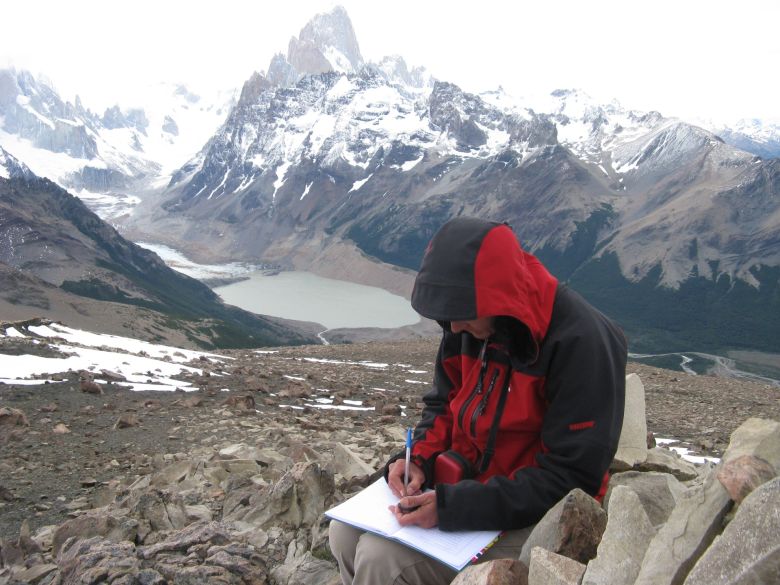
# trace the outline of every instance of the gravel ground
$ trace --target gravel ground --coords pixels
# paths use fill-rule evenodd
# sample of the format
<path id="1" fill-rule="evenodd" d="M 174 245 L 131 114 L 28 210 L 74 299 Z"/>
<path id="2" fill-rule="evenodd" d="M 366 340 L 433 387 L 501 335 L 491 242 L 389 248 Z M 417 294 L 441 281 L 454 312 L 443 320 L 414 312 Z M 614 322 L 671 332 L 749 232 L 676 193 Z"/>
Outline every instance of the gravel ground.
<path id="1" fill-rule="evenodd" d="M 0 538 L 18 538 L 21 523 L 27 520 L 32 530 L 46 524 L 59 524 L 76 511 L 102 504 L 116 482 L 130 482 L 156 465 L 204 444 L 218 447 L 247 440 L 241 429 L 245 417 L 260 417 L 326 433 L 335 428 L 367 428 L 379 424 L 413 424 L 419 415 L 420 398 L 431 380 L 436 341 L 418 341 L 281 348 L 273 354 L 248 351 L 219 352 L 228 359 L 196 362 L 204 373 L 192 378 L 197 392 L 132 392 L 117 384 L 103 384 L 103 395 L 82 392 L 75 371 L 63 377 L 63 382 L 35 385 L 0 385 L 0 407 L 22 410 L 30 426 L 0 426 Z M 731 432 L 750 416 L 780 420 L 779 388 L 733 379 L 691 375 L 630 362 L 628 372 L 637 372 L 645 385 L 648 428 L 658 437 L 673 438 L 701 454 L 718 456 L 726 446 Z M 311 396 L 332 397 L 334 406 L 374 407 L 370 410 L 320 409 Z M 0 340 L 0 353 L 25 352 L 19 343 Z M 245 399 L 254 403 L 252 409 L 243 409 Z M 213 431 L 218 420 L 218 437 Z"/>

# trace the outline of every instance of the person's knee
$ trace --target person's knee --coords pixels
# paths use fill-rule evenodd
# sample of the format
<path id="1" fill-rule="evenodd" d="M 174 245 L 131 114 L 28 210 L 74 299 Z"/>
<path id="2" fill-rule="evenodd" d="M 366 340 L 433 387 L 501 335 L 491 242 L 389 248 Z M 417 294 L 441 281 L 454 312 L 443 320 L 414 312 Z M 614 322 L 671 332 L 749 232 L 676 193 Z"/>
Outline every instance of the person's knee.
<path id="1" fill-rule="evenodd" d="M 332 553 L 338 560 L 346 551 L 354 551 L 362 531 L 358 530 L 351 526 L 341 522 L 333 520 L 329 525 L 329 545 Z"/>

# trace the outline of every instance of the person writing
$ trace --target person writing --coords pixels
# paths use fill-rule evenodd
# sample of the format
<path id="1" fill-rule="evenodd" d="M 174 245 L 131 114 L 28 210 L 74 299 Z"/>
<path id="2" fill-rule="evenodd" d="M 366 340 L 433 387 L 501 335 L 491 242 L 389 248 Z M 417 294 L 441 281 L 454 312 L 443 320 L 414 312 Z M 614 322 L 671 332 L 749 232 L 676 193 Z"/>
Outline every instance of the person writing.
<path id="1" fill-rule="evenodd" d="M 444 330 L 437 356 L 432 390 L 424 396 L 423 414 L 414 432 L 408 468 L 403 451 L 386 464 L 385 477 L 392 492 L 401 500 L 391 509 L 400 524 L 447 530 L 504 530 L 503 536 L 480 560 L 517 557 L 534 524 L 572 489 L 579 488 L 597 498 L 606 492 L 609 466 L 616 451 L 623 419 L 627 341 L 619 328 L 576 293 L 556 280 L 535 257 L 523 250 L 509 225 L 475 218 L 456 218 L 446 223 L 430 241 L 412 291 L 412 306 L 422 316 L 438 321 Z M 456 574 L 452 569 L 412 549 L 333 520 L 330 526 L 330 542 L 344 585 L 448 584 Z"/>

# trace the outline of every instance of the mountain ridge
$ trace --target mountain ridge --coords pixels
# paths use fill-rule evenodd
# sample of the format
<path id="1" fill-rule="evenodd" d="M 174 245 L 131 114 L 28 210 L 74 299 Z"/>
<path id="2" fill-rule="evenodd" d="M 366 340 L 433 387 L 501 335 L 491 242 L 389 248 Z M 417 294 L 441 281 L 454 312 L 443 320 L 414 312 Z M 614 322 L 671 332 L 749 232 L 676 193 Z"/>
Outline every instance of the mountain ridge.
<path id="1" fill-rule="evenodd" d="M 152 338 L 171 336 L 169 330 L 183 332 L 189 343 L 202 347 L 229 347 L 284 343 L 310 343 L 316 341 L 312 327 L 257 315 L 226 305 L 204 284 L 171 269 L 155 254 L 128 241 L 91 211 L 80 200 L 49 180 L 34 178 L 0 179 L 0 233 L 5 234 L 0 250 L 0 263 L 3 267 L 2 300 L 13 305 L 26 307 L 26 317 L 40 316 L 57 306 L 80 304 L 86 313 L 99 312 L 106 315 L 109 309 L 87 302 L 84 298 L 137 308 L 136 313 L 126 308 L 118 319 L 137 318 L 148 325 L 141 333 Z M 104 326 L 110 330 L 119 326 L 115 321 Z M 59 290 L 81 299 L 69 300 Z"/>
<path id="2" fill-rule="evenodd" d="M 349 276 L 344 269 L 328 266 L 338 250 L 348 250 L 362 278 L 381 273 L 387 283 L 399 269 L 415 271 L 427 240 L 448 217 L 467 214 L 513 223 L 524 246 L 541 257 L 558 277 L 594 293 L 604 311 L 620 304 L 600 292 L 596 278 L 607 278 L 621 295 L 671 299 L 695 281 L 699 306 L 686 322 L 703 319 L 707 311 L 728 311 L 723 320 L 740 329 L 738 337 L 750 345 L 750 335 L 740 328 L 737 283 L 760 300 L 751 322 L 758 321 L 757 347 L 780 349 L 772 335 L 778 304 L 772 275 L 780 263 L 777 163 L 737 149 L 706 129 L 653 112 L 628 111 L 615 102 L 600 105 L 578 90 L 556 90 L 541 108 L 498 91 L 470 94 L 451 83 L 432 79 L 421 69 L 408 70 L 402 58 L 364 63 L 349 17 L 343 9 L 315 16 L 290 43 L 287 55 L 274 55 L 266 73 L 256 72 L 245 83 L 235 107 L 197 155 L 171 175 L 165 186 L 148 190 L 119 224 L 124 233 L 138 240 L 157 241 L 213 261 L 247 261 Z M 652 316 L 639 324 L 629 313 L 614 316 L 632 323 L 630 334 L 644 338 L 642 327 L 655 328 Z M 709 349 L 728 342 L 729 336 L 709 332 L 701 342 Z M 409 281 L 403 277 L 393 291 L 403 290 Z M 667 334 L 655 327 L 656 339 L 669 339 Z"/>

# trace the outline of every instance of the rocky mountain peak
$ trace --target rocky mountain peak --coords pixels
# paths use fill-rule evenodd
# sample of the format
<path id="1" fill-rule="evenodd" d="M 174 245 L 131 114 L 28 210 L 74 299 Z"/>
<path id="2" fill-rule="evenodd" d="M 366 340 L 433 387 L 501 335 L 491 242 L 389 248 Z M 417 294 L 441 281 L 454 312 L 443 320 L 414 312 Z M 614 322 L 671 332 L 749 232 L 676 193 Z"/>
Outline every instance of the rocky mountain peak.
<path id="1" fill-rule="evenodd" d="M 0 72 L 0 130 L 28 140 L 36 147 L 59 153 L 64 153 L 74 157 L 89 159 L 97 155 L 97 144 L 93 135 L 88 132 L 86 126 L 93 122 L 89 113 L 71 103 L 63 101 L 54 89 L 43 80 L 38 80 L 30 72 L 7 69 Z"/>
<path id="2" fill-rule="evenodd" d="M 363 62 L 355 33 L 346 10 L 342 6 L 337 6 L 330 12 L 316 15 L 300 32 L 299 41 L 317 48 L 330 63 L 333 69 L 346 72 L 353 72 L 359 69 Z"/>
<path id="3" fill-rule="evenodd" d="M 256 102 L 260 94 L 272 85 L 267 78 L 258 72 L 254 72 L 250 78 L 245 82 L 241 92 L 238 104 L 241 105 L 250 104 Z"/>
<path id="4" fill-rule="evenodd" d="M 399 82 L 408 86 L 420 89 L 427 87 L 432 87 L 435 81 L 424 67 L 415 67 L 410 70 L 407 65 L 406 61 L 399 55 L 385 56 L 381 61 L 374 66 L 387 81 L 392 82 Z"/>
<path id="5" fill-rule="evenodd" d="M 301 78 L 307 75 L 317 75 L 333 71 L 344 73 L 356 73 L 364 63 L 351 22 L 344 8 L 338 6 L 330 12 L 316 15 L 301 31 L 299 37 L 292 37 L 289 41 L 287 59 L 278 54 L 274 56 L 269 67 L 269 78 L 272 83 L 284 87 L 292 86 Z"/>
<path id="6" fill-rule="evenodd" d="M 267 78 L 272 85 L 282 87 L 288 87 L 294 85 L 297 80 L 298 75 L 295 69 L 282 53 L 276 53 L 272 59 L 268 69 Z"/>
<path id="7" fill-rule="evenodd" d="M 0 178 L 8 179 L 11 178 L 25 178 L 29 179 L 34 177 L 34 175 L 25 164 L 21 162 L 0 146 Z"/>

